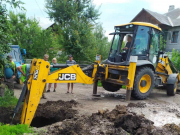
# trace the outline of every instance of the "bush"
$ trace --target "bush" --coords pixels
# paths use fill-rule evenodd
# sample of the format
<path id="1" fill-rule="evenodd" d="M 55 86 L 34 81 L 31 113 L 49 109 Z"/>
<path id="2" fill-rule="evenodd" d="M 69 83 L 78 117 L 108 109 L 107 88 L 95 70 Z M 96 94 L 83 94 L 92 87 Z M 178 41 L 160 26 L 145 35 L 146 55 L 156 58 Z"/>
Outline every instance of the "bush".
<path id="1" fill-rule="evenodd" d="M 33 133 L 34 132 L 30 127 L 29 129 L 28 125 L 20 125 L 22 124 L 14 125 L 3 125 L 1 122 L 0 124 L 0 135 L 23 135 L 25 133 Z"/>
<path id="2" fill-rule="evenodd" d="M 102 85 L 101 81 L 98 81 L 98 87 L 102 87 Z"/>
<path id="3" fill-rule="evenodd" d="M 0 97 L 0 106 L 3 107 L 13 107 L 17 104 L 18 100 L 14 95 L 13 97 L 13 93 L 10 89 L 6 88 L 5 91 L 4 97 Z"/>
<path id="4" fill-rule="evenodd" d="M 178 50 L 176 52 L 175 49 L 173 49 L 172 52 L 171 58 L 170 58 L 175 67 L 180 71 L 180 54 Z M 171 68 L 173 72 L 175 72 L 173 68 Z"/>

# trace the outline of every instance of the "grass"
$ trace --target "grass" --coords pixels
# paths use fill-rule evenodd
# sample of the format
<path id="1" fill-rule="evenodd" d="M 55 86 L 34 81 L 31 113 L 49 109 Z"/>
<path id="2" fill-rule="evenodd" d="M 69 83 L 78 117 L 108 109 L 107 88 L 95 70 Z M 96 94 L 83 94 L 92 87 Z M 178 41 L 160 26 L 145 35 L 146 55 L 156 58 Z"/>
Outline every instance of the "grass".
<path id="1" fill-rule="evenodd" d="M 0 124 L 0 135 L 23 135 L 25 133 L 34 133 L 34 132 L 30 127 L 29 129 L 28 125 L 20 125 L 22 124 L 14 125 L 5 125 L 1 123 Z"/>
<path id="2" fill-rule="evenodd" d="M 101 81 L 98 81 L 98 87 L 102 87 Z"/>
<path id="3" fill-rule="evenodd" d="M 124 85 L 121 86 L 123 87 L 121 88 L 126 89 L 126 86 Z"/>
<path id="4" fill-rule="evenodd" d="M 5 92 L 4 97 L 0 97 L 0 106 L 3 107 L 15 107 L 18 101 L 18 100 L 14 95 L 13 97 L 13 92 L 7 88 L 5 88 Z"/>
<path id="5" fill-rule="evenodd" d="M 23 125 L 19 124 L 15 125 L 9 125 L 0 123 L 0 135 L 23 135 L 25 133 L 34 133 L 33 129 L 28 127 L 28 125 Z M 18 99 L 14 96 L 12 91 L 7 88 L 6 87 L 4 97 L 0 97 L 0 106 L 3 107 L 15 107 L 18 101 Z"/>

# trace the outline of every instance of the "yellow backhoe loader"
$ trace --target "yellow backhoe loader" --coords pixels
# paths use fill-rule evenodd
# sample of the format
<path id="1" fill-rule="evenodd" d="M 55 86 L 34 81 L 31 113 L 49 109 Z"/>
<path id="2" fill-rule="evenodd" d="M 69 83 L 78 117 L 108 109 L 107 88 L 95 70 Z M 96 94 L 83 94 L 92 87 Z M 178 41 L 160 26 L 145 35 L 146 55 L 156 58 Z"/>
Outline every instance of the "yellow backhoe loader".
<path id="1" fill-rule="evenodd" d="M 94 84 L 93 90 L 93 94 L 97 94 L 97 82 L 100 80 L 104 89 L 109 91 L 114 92 L 120 89 L 124 84 L 127 90 L 126 97 L 127 100 L 130 100 L 130 95 L 136 99 L 144 99 L 148 97 L 155 86 L 166 86 L 168 96 L 174 96 L 176 92 L 178 82 L 180 81 L 179 73 L 167 56 L 160 51 L 160 39 L 161 29 L 153 24 L 140 22 L 134 22 L 126 24 L 114 26 L 116 32 L 109 34 L 114 36 L 113 37 L 112 43 L 108 58 L 104 61 L 101 61 L 101 56 L 97 54 L 95 63 L 91 65 L 81 69 L 79 65 L 71 65 L 61 64 L 52 66 L 55 68 L 62 68 L 48 75 L 50 68 L 50 64 L 42 59 L 33 59 L 30 72 L 29 80 L 27 80 L 24 86 L 19 100 L 16 108 L 14 109 L 16 114 L 22 101 L 25 96 L 25 99 L 21 119 L 21 123 L 30 125 L 33 118 L 41 97 L 46 83 L 75 83 Z M 127 36 L 131 36 L 131 41 L 129 41 L 128 45 L 124 46 L 123 41 Z M 177 72 L 175 73 L 172 72 L 171 68 L 172 68 Z"/>

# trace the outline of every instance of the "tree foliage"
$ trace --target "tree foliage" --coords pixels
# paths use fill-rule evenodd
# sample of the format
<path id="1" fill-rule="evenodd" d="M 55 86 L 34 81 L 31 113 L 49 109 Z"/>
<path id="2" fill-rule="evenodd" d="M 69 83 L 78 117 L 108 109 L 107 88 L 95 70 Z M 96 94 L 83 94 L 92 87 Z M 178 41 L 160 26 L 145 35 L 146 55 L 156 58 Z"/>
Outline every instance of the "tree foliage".
<path id="1" fill-rule="evenodd" d="M 111 46 L 111 42 L 108 42 L 108 39 L 105 35 L 105 31 L 103 29 L 102 24 L 97 24 L 94 30 L 95 41 L 96 41 L 97 54 L 100 54 L 102 57 L 102 59 L 107 59 L 108 55 L 109 55 L 109 51 Z"/>
<path id="2" fill-rule="evenodd" d="M 15 45 L 20 45 L 21 48 L 25 48 L 27 51 L 27 58 L 42 58 L 45 53 L 48 53 L 50 56 L 50 58 L 54 57 L 58 50 L 58 46 L 57 39 L 53 34 L 52 30 L 51 29 L 43 30 L 39 25 L 39 20 L 38 22 L 35 18 L 31 19 L 30 19 L 26 17 L 26 13 L 20 13 L 16 14 L 11 11 L 10 10 L 9 17 L 9 21 L 10 29 L 9 33 L 11 36 L 11 43 Z"/>
<path id="3" fill-rule="evenodd" d="M 178 50 L 177 51 L 174 49 L 173 48 L 171 55 L 171 60 L 176 68 L 180 71 L 180 54 Z M 174 69 L 173 72 L 175 72 Z M 173 69 L 173 68 L 172 67 L 172 69 Z"/>
<path id="4" fill-rule="evenodd" d="M 1 38 L 0 43 L 0 54 L 1 54 L 0 58 L 0 62 L 3 66 L 5 64 L 6 60 L 3 56 L 10 51 L 10 47 L 7 45 L 9 41 L 9 36 L 8 31 L 9 27 L 7 17 L 6 10 L 2 5 L 1 3 L 0 5 L 0 25 L 1 23 L 0 32 L 0 40 Z"/>
<path id="5" fill-rule="evenodd" d="M 64 0 L 58 1 L 46 0 L 46 6 L 47 12 L 51 19 L 55 21 L 57 26 L 56 28 L 57 34 L 62 36 L 62 39 L 60 43 L 63 50 L 66 54 L 72 54 L 75 60 L 79 62 L 82 61 L 94 61 L 95 57 L 96 54 L 99 53 L 107 56 L 107 52 L 104 51 L 108 49 L 108 42 L 107 38 L 104 37 L 104 32 L 102 28 L 100 25 L 96 25 L 95 20 L 96 22 L 100 14 L 98 8 L 97 10 L 93 4 L 92 4 L 91 0 Z M 99 31 L 95 30 L 97 29 L 101 30 Z M 103 45 L 105 47 L 102 49 Z"/>
<path id="6" fill-rule="evenodd" d="M 12 1 L 8 0 L 1 0 L 0 3 L 0 65 L 5 66 L 5 63 L 7 63 L 7 61 L 4 56 L 4 54 L 8 53 L 10 51 L 10 47 L 8 45 L 10 37 L 9 32 L 8 34 L 9 28 L 9 24 L 7 18 L 8 15 L 7 14 L 6 6 L 4 5 L 8 3 L 12 5 L 10 6 L 14 6 L 16 8 L 17 6 L 20 7 L 19 5 L 23 3 L 21 1 L 17 1 L 13 0 Z M 2 69 L 0 72 L 0 76 L 3 76 Z M 3 5 L 2 2 L 6 3 Z"/>

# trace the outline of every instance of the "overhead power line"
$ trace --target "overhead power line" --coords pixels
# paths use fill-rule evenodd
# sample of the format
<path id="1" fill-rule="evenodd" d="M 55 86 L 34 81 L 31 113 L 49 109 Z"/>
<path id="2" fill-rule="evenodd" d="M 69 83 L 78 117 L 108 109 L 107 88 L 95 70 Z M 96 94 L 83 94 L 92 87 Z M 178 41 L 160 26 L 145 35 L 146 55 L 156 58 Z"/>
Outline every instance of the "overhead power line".
<path id="1" fill-rule="evenodd" d="M 35 0 L 36 3 L 41 11 L 42 14 L 45 18 L 45 16 L 39 5 L 37 1 Z"/>

